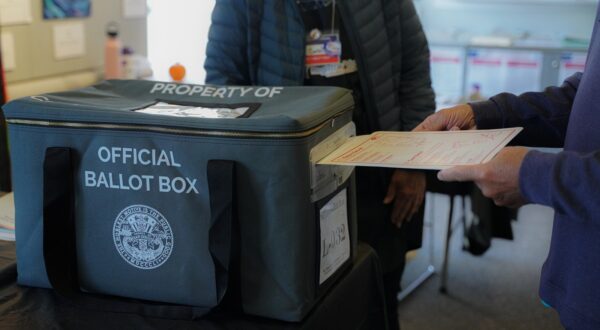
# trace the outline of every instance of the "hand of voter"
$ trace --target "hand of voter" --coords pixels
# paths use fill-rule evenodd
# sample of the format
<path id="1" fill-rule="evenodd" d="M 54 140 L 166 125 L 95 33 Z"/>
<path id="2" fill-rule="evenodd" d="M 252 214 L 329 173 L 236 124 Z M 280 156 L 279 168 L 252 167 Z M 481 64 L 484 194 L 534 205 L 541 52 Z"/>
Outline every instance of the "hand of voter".
<path id="1" fill-rule="evenodd" d="M 459 130 L 476 129 L 473 111 L 470 105 L 466 104 L 462 104 L 457 106 L 441 110 L 429 116 L 422 122 L 418 126 L 413 129 L 413 131 L 443 131 L 461 129 Z"/>
<path id="2" fill-rule="evenodd" d="M 410 220 L 414 214 L 418 211 L 423 201 L 425 194 L 426 181 L 424 172 L 414 171 L 409 171 L 397 169 L 395 170 L 390 183 L 387 194 L 384 200 L 384 204 L 391 204 L 393 201 L 393 206 L 391 220 L 393 224 L 400 228 L 404 222 Z"/>
<path id="3" fill-rule="evenodd" d="M 474 181 L 485 196 L 493 199 L 496 205 L 516 208 L 522 205 L 526 202 L 522 196 L 519 187 L 519 173 L 522 162 L 529 149 L 521 147 L 506 147 L 497 154 L 492 160 L 485 164 L 465 166 L 459 166 L 443 170 L 438 173 L 438 178 L 443 181 Z"/>

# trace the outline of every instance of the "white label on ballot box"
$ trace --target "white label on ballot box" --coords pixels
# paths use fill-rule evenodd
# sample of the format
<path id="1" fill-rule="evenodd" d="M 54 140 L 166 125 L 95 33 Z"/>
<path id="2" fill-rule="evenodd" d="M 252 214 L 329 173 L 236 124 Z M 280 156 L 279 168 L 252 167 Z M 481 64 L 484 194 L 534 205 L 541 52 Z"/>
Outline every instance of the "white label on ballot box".
<path id="1" fill-rule="evenodd" d="M 341 267 L 350 257 L 350 235 L 348 225 L 347 198 L 347 189 L 344 189 L 336 195 L 325 205 L 320 210 L 320 231 L 321 235 L 320 256 L 320 265 L 319 284 L 323 283 Z"/>
<path id="2" fill-rule="evenodd" d="M 143 109 L 135 110 L 137 112 L 155 115 L 159 115 L 176 117 L 211 118 L 236 118 L 244 116 L 250 109 L 249 107 L 243 107 L 231 108 L 221 107 L 211 108 L 199 106 L 193 106 L 172 104 L 163 102 L 159 102 Z"/>

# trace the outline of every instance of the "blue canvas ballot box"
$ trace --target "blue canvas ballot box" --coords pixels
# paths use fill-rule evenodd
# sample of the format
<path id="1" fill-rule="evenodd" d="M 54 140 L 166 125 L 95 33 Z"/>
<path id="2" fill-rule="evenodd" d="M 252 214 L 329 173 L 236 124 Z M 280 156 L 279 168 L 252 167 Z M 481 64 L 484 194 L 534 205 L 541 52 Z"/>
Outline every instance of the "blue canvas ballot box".
<path id="1" fill-rule="evenodd" d="M 289 87 L 209 86 L 120 80 L 104 82 L 81 90 L 27 97 L 10 102 L 4 108 L 9 128 L 15 197 L 18 270 L 20 285 L 52 288 L 70 296 L 117 296 L 192 307 L 197 317 L 218 305 L 226 295 L 237 291 L 244 313 L 291 321 L 300 321 L 350 264 L 356 249 L 355 196 L 352 167 L 317 166 L 316 162 L 355 134 L 352 119 L 353 100 L 349 90 L 324 87 Z"/>

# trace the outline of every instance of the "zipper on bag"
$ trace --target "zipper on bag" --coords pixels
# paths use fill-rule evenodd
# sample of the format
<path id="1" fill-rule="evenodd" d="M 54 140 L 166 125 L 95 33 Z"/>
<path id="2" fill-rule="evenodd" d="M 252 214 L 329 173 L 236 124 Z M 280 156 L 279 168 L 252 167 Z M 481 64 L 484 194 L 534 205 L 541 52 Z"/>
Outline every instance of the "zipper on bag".
<path id="1" fill-rule="evenodd" d="M 113 130 L 136 131 L 159 133 L 196 136 L 238 138 L 294 139 L 307 137 L 317 132 L 328 125 L 333 126 L 336 119 L 352 109 L 352 106 L 339 112 L 314 127 L 301 131 L 283 132 L 279 133 L 271 132 L 262 132 L 244 131 L 222 130 L 199 129 L 193 128 L 179 128 L 171 126 L 161 126 L 141 124 L 120 124 L 93 122 L 60 121 L 16 118 L 6 119 L 6 122 L 12 125 L 65 128 L 82 129 L 98 129 Z"/>

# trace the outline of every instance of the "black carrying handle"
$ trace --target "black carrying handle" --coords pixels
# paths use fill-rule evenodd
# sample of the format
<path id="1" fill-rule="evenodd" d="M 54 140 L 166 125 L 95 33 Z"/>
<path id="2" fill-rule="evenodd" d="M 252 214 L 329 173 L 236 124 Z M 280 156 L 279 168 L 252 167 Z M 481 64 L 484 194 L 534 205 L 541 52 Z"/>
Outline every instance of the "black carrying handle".
<path id="1" fill-rule="evenodd" d="M 60 295 L 66 297 L 72 302 L 84 308 L 106 312 L 121 313 L 131 313 L 151 317 L 174 319 L 196 319 L 206 314 L 214 307 L 199 307 L 150 302 L 85 293 L 81 291 L 78 279 L 77 266 L 75 220 L 74 172 L 73 165 L 74 152 L 71 148 L 51 147 L 46 150 L 43 169 L 44 173 L 43 201 L 44 205 L 43 228 L 43 250 L 46 272 L 51 285 Z M 230 269 L 233 262 L 232 252 L 235 256 L 232 246 L 237 240 L 231 238 L 237 231 L 234 227 L 235 165 L 234 161 L 212 160 L 208 162 L 207 170 L 211 212 L 211 223 L 209 247 L 215 266 L 218 303 L 222 301 L 228 289 L 230 278 Z"/>

